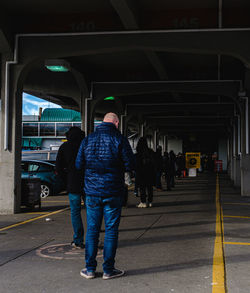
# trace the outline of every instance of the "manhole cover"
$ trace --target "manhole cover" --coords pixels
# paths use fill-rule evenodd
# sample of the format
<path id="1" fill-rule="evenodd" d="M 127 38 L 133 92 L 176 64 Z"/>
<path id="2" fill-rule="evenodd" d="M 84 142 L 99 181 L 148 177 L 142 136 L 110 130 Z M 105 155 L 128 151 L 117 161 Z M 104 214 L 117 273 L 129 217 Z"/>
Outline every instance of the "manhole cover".
<path id="1" fill-rule="evenodd" d="M 69 260 L 82 258 L 83 260 L 85 253 L 85 249 L 79 249 L 75 248 L 68 244 L 55 244 L 57 245 L 52 245 L 40 248 L 36 250 L 36 254 L 41 257 L 46 258 L 61 260 L 69 259 Z M 97 257 L 101 257 L 103 253 L 102 249 L 98 249 Z"/>

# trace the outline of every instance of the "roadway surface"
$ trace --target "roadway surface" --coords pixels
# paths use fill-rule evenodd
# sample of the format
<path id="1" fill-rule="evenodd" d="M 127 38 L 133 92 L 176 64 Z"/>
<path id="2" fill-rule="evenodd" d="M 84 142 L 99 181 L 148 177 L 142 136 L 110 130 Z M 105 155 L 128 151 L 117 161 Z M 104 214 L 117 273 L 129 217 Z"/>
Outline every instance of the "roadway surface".
<path id="1" fill-rule="evenodd" d="M 250 285 L 249 273 L 250 255 L 250 200 L 240 197 L 239 190 L 233 188 L 226 175 L 220 175 L 219 180 L 216 185 L 216 176 L 209 174 L 199 174 L 198 178 L 190 178 L 178 179 L 176 186 L 172 191 L 154 192 L 154 204 L 153 208 L 139 209 L 134 207 L 139 201 L 130 190 L 128 207 L 123 209 L 120 227 L 119 244 L 116 260 L 116 267 L 126 270 L 126 276 L 111 280 L 102 280 L 102 252 L 100 247 L 98 258 L 97 279 L 87 280 L 81 277 L 79 273 L 84 266 L 84 250 L 77 250 L 70 247 L 72 232 L 67 195 L 53 196 L 42 201 L 42 210 L 35 209 L 32 213 L 24 209 L 22 213 L 14 215 L 0 216 L 0 292 L 33 292 L 105 292 L 157 292 L 200 293 L 213 292 L 248 293 Z M 85 212 L 83 208 L 83 217 L 85 226 Z M 102 230 L 101 238 L 103 242 L 104 233 Z M 221 206 L 219 199 L 219 190 L 221 195 Z"/>

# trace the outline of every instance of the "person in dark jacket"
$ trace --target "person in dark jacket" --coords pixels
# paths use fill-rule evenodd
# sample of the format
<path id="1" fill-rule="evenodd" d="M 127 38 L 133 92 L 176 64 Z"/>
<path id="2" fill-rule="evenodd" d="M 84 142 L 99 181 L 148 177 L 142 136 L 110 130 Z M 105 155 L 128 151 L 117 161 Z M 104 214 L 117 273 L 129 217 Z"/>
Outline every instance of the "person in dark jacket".
<path id="1" fill-rule="evenodd" d="M 155 163 L 156 171 L 155 184 L 157 191 L 162 191 L 162 187 L 161 178 L 163 170 L 163 164 L 162 147 L 159 145 L 158 144 L 155 154 Z"/>
<path id="2" fill-rule="evenodd" d="M 142 137 L 141 137 L 138 142 L 136 149 L 137 153 L 136 154 L 136 183 L 139 189 L 140 193 L 141 202 L 137 205 L 137 207 L 142 208 L 146 208 L 147 204 L 146 200 L 148 199 L 148 206 L 152 208 L 153 194 L 153 186 L 155 178 L 154 152 L 150 149 L 148 147 L 146 138 Z"/>
<path id="3" fill-rule="evenodd" d="M 177 166 L 176 174 L 178 177 L 179 179 L 182 176 L 183 172 L 184 169 L 185 171 L 185 158 L 183 154 L 179 152 L 177 156 L 176 157 L 176 168 Z"/>
<path id="4" fill-rule="evenodd" d="M 171 187 L 175 187 L 175 181 L 176 169 L 175 164 L 176 166 L 176 156 L 172 149 L 169 153 L 170 167 L 170 185 Z"/>
<path id="5" fill-rule="evenodd" d="M 165 173 L 165 177 L 167 186 L 167 191 L 171 191 L 171 178 L 173 175 L 172 165 L 171 164 L 168 152 L 164 152 L 163 161 L 163 169 Z"/>
<path id="6" fill-rule="evenodd" d="M 87 136 L 82 142 L 77 156 L 76 163 L 77 169 L 84 168 L 84 188 L 86 196 L 87 226 L 87 230 L 85 248 L 85 254 L 86 268 L 81 270 L 80 275 L 88 279 L 94 278 L 97 264 L 96 258 L 98 246 L 99 235 L 103 217 L 105 224 L 105 235 L 103 257 L 104 257 L 103 270 L 103 279 L 108 279 L 118 277 L 123 275 L 125 271 L 119 270 L 114 267 L 115 257 L 118 241 L 118 229 L 120 220 L 122 204 L 124 199 L 124 172 L 128 172 L 134 170 L 134 156 L 132 150 L 126 137 L 121 134 L 118 129 L 119 120 L 116 114 L 112 113 L 107 113 L 104 118 L 103 123 L 98 126 L 95 132 Z"/>
<path id="7" fill-rule="evenodd" d="M 83 170 L 77 170 L 75 166 L 75 160 L 82 140 L 85 136 L 84 132 L 80 128 L 76 127 L 71 127 L 66 134 L 67 142 L 64 142 L 59 148 L 56 160 L 56 170 L 58 174 L 67 184 L 67 190 L 69 197 L 70 206 L 71 212 L 71 219 L 74 233 L 73 237 L 73 241 L 71 243 L 72 246 L 78 248 L 84 248 L 84 230 L 82 222 L 81 213 L 81 200 L 83 193 Z"/>

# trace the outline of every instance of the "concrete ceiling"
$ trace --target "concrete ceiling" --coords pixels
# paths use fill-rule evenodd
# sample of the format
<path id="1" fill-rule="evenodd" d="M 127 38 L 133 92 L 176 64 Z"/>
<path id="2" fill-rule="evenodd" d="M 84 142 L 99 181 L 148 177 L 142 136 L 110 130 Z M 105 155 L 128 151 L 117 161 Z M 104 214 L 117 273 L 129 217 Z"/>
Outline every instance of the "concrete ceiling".
<path id="1" fill-rule="evenodd" d="M 215 29 L 246 28 L 250 27 L 250 3 L 246 0 L 222 0 L 221 11 L 217 0 L 192 1 L 178 0 L 163 1 L 141 0 L 137 1 L 125 0 L 109 0 L 69 1 L 60 1 L 2 0 L 1 4 L 0 43 L 0 53 L 14 47 L 14 38 L 15 34 L 64 33 L 100 33 L 125 31 L 140 32 L 150 30 L 153 35 L 158 31 L 167 30 L 172 35 L 157 36 L 155 47 L 149 42 L 153 43 L 152 39 L 140 35 L 138 39 L 128 36 L 122 42 L 122 34 L 119 47 L 115 45 L 114 37 L 110 35 L 109 41 L 102 41 L 101 36 L 95 36 L 92 50 L 89 41 L 79 40 L 79 48 L 70 50 L 71 42 L 66 38 L 56 47 L 53 42 L 44 44 L 44 56 L 36 53 L 37 39 L 30 37 L 28 44 L 34 55 L 23 85 L 24 91 L 53 101 L 67 108 L 80 109 L 81 90 L 73 73 L 51 73 L 43 66 L 46 55 L 67 60 L 75 71 L 82 76 L 89 92 L 93 88 L 93 95 L 99 98 L 114 94 L 122 103 L 124 109 L 133 116 L 132 120 L 135 126 L 139 114 L 148 124 L 166 134 L 175 132 L 180 136 L 192 131 L 200 132 L 200 128 L 208 129 L 215 135 L 223 133 L 228 134 L 227 130 L 231 125 L 234 112 L 234 103 L 239 91 L 248 88 L 245 59 L 238 55 L 234 46 L 245 47 L 244 43 L 235 36 L 225 35 L 225 40 L 212 31 L 208 37 L 204 30 Z M 195 36 L 182 38 L 178 32 L 189 30 L 201 31 L 202 35 L 195 40 Z M 97 115 L 101 115 L 108 107 L 103 105 L 97 109 Z M 194 117 L 193 123 L 186 123 L 187 117 Z M 199 116 L 206 115 L 201 125 Z M 77 43 L 79 36 L 72 36 Z M 193 124 L 200 124 L 196 131 Z M 247 48 L 242 56 L 249 54 Z M 226 49 L 220 49 L 224 44 Z M 157 116 L 166 117 L 157 119 Z M 170 122 L 168 116 L 172 117 Z"/>

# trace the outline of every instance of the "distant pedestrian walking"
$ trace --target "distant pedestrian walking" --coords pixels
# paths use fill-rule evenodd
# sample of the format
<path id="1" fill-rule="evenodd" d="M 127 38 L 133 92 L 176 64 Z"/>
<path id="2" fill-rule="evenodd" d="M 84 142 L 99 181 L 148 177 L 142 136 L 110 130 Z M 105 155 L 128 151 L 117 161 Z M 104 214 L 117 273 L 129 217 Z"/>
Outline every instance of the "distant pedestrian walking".
<path id="1" fill-rule="evenodd" d="M 139 189 L 141 202 L 137 205 L 137 207 L 142 208 L 146 208 L 147 206 L 152 207 L 153 197 L 153 185 L 155 181 L 155 173 L 154 154 L 152 150 L 148 148 L 147 142 L 145 138 L 141 137 L 138 142 L 136 149 L 137 153 L 136 154 L 136 183 Z M 148 199 L 148 203 L 147 205 L 147 201 Z"/>
<path id="2" fill-rule="evenodd" d="M 167 191 L 171 191 L 171 177 L 174 176 L 174 170 L 173 170 L 171 165 L 169 156 L 168 152 L 164 152 L 163 161 L 163 168 L 165 175 L 166 183 L 167 187 Z"/>
<path id="3" fill-rule="evenodd" d="M 105 225 L 105 233 L 103 257 L 104 257 L 103 270 L 103 279 L 109 279 L 122 276 L 125 272 L 114 268 L 116 251 L 118 242 L 118 229 L 120 221 L 121 210 L 124 199 L 124 172 L 134 170 L 134 156 L 132 150 L 126 137 L 122 136 L 118 129 L 119 120 L 116 114 L 112 113 L 107 113 L 104 118 L 103 123 L 97 127 L 95 132 L 89 135 L 83 140 L 78 153 L 75 166 L 79 169 L 84 168 L 85 172 L 85 183 L 84 187 L 86 195 L 87 225 L 86 244 L 85 256 L 86 264 L 86 268 L 80 271 L 81 276 L 90 279 L 94 278 L 97 264 L 96 258 L 97 254 L 99 235 L 103 217 Z"/>
<path id="4" fill-rule="evenodd" d="M 77 248 L 84 248 L 84 232 L 81 215 L 81 201 L 83 194 L 83 170 L 77 170 L 75 166 L 75 161 L 81 142 L 85 135 L 81 129 L 77 127 L 71 127 L 66 134 L 67 142 L 64 142 L 59 148 L 56 160 L 56 170 L 59 175 L 67 184 L 67 190 L 69 194 L 69 198 L 71 213 L 71 219 L 74 232 L 73 239 L 71 245 Z"/>
<path id="5" fill-rule="evenodd" d="M 175 183 L 176 167 L 176 157 L 175 153 L 171 150 L 169 153 L 169 158 L 170 162 L 169 160 L 170 168 L 170 185 L 171 187 L 175 187 Z"/>

